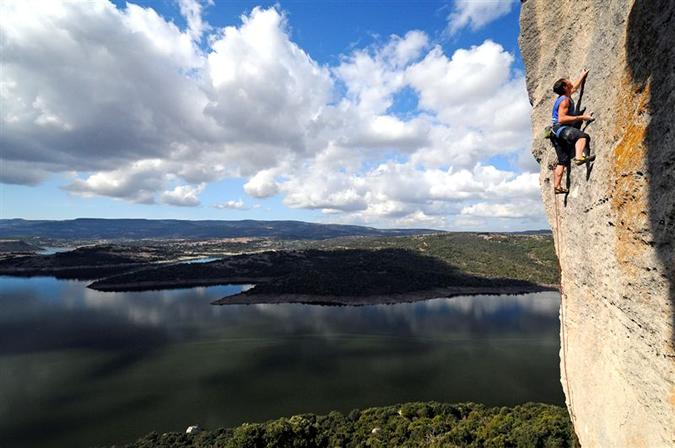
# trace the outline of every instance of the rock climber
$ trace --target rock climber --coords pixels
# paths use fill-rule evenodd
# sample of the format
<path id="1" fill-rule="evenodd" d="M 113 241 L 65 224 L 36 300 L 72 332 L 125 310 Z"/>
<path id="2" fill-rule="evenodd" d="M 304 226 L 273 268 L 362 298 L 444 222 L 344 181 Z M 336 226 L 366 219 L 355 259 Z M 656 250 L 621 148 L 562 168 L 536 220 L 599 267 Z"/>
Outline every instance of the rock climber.
<path id="1" fill-rule="evenodd" d="M 554 189 L 556 194 L 563 194 L 568 193 L 567 189 L 560 185 L 565 168 L 570 162 L 571 147 L 575 148 L 575 156 L 573 160 L 577 166 L 595 160 L 595 155 L 586 154 L 586 150 L 590 142 L 590 136 L 578 128 L 585 121 L 593 121 L 593 116 L 585 114 L 579 114 L 571 97 L 572 93 L 576 92 L 585 81 L 589 70 L 584 70 L 576 82 L 572 83 L 568 78 L 562 78 L 556 81 L 553 87 L 554 92 L 559 95 L 554 104 L 552 111 L 552 141 L 556 150 L 558 161 L 554 171 Z"/>

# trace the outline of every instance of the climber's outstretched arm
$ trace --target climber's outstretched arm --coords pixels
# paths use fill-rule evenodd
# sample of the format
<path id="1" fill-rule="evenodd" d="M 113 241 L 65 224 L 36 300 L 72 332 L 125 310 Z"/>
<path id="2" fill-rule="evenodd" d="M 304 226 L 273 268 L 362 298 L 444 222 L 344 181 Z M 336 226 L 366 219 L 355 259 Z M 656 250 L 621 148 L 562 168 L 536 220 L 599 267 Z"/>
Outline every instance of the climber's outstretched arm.
<path id="1" fill-rule="evenodd" d="M 577 80 L 577 81 L 574 82 L 572 90 L 572 93 L 577 92 L 580 87 L 585 80 L 589 72 L 587 69 L 584 69 Z"/>
<path id="2" fill-rule="evenodd" d="M 590 115 L 585 114 L 583 115 L 575 115 L 571 114 L 570 107 L 570 101 L 567 97 L 559 104 L 558 119 L 558 123 L 565 125 L 570 125 L 578 122 L 589 121 L 594 118 Z"/>

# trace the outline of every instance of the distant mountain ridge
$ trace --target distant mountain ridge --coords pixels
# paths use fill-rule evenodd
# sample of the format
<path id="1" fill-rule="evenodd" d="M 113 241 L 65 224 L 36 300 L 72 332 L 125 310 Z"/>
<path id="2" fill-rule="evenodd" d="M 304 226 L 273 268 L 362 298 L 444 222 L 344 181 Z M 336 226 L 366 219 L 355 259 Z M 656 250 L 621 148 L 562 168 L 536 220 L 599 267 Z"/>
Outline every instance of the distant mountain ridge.
<path id="1" fill-rule="evenodd" d="M 352 225 L 310 223 L 301 221 L 217 220 L 203 220 L 197 221 L 170 219 L 121 219 L 80 218 L 71 220 L 44 220 L 0 219 L 0 237 L 36 237 L 60 239 L 118 239 L 177 238 L 193 239 L 249 237 L 273 237 L 287 239 L 323 239 L 347 236 L 395 236 L 436 233 L 442 231 L 430 229 L 379 229 L 371 227 Z"/>

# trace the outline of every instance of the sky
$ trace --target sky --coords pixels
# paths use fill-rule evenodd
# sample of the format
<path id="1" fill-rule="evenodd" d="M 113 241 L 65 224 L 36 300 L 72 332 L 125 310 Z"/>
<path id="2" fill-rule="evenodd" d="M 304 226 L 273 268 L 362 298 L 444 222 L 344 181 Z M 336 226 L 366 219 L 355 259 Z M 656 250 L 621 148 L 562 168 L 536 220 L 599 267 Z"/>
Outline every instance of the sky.
<path id="1" fill-rule="evenodd" d="M 529 152 L 532 134 L 523 65 L 517 46 L 519 2 L 512 0 L 314 0 L 310 1 L 168 0 L 130 2 L 101 0 L 6 0 L 0 3 L 0 218 L 51 219 L 77 218 L 282 219 L 392 227 L 506 231 L 547 228 L 538 189 L 538 166 Z"/>

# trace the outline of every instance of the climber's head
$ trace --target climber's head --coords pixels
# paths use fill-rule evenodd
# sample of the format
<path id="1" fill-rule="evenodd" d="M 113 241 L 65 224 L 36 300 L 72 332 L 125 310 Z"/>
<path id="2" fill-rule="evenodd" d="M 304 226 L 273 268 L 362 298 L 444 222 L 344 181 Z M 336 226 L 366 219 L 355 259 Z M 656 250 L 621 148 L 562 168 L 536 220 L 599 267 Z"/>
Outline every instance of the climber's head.
<path id="1" fill-rule="evenodd" d="M 573 86 L 572 82 L 566 78 L 561 78 L 556 81 L 553 87 L 554 92 L 559 95 L 565 95 L 569 96 L 572 92 Z"/>

